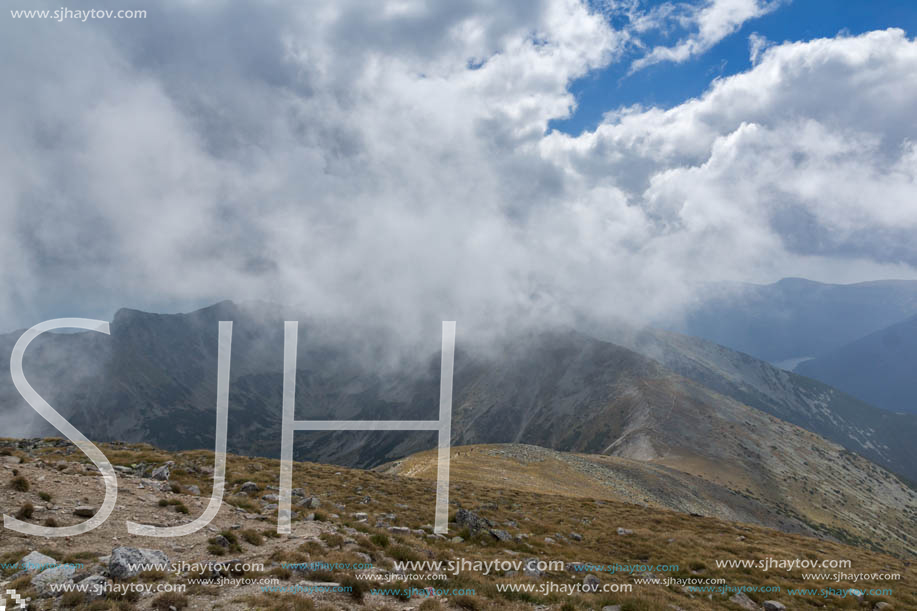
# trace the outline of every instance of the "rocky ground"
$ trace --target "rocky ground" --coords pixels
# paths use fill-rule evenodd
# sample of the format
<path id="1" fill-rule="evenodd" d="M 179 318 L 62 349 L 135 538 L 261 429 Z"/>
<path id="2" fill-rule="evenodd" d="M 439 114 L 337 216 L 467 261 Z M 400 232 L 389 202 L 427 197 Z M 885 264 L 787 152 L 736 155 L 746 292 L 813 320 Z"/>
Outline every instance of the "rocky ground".
<path id="1" fill-rule="evenodd" d="M 101 445 L 118 472 L 119 492 L 115 511 L 105 524 L 88 533 L 68 538 L 42 538 L 0 529 L 0 586 L 28 597 L 32 609 L 419 609 L 565 609 L 736 609 L 825 608 L 902 609 L 917 608 L 914 571 L 904 560 L 856 548 L 758 527 L 608 500 L 521 491 L 454 482 L 449 536 L 432 534 L 434 488 L 431 482 L 386 474 L 298 462 L 294 471 L 293 535 L 276 536 L 277 461 L 229 456 L 227 491 L 219 513 L 209 526 L 186 537 L 161 539 L 127 534 L 125 520 L 165 527 L 186 523 L 202 513 L 209 499 L 213 455 L 207 452 L 166 453 L 144 445 Z M 0 510 L 35 524 L 78 524 L 96 511 L 105 491 L 98 470 L 75 448 L 59 440 L 0 440 Z M 901 572 L 893 596 L 846 596 L 837 600 L 776 594 L 699 594 L 679 585 L 635 584 L 636 579 L 653 575 L 576 571 L 574 563 L 679 564 L 678 571 L 656 577 L 722 577 L 730 586 L 771 584 L 802 588 L 799 573 L 776 574 L 714 567 L 714 559 L 769 557 L 850 558 L 856 572 Z M 439 580 L 428 577 L 414 580 L 393 566 L 397 560 L 520 560 L 522 571 L 500 570 L 487 575 L 471 570 Z M 612 594 L 510 593 L 498 591 L 498 584 L 633 584 L 633 592 Z M 183 593 L 158 592 L 104 595 L 54 592 L 53 585 L 69 583 L 162 588 L 186 587 Z M 320 584 L 348 586 L 352 592 L 277 593 L 263 591 L 267 579 L 272 586 L 307 589 Z M 189 564 L 176 570 L 131 570 L 136 560 Z M 414 596 L 371 593 L 372 588 L 416 588 Z M 541 571 L 531 561 L 562 560 L 563 569 Z M 475 590 L 475 594 L 429 595 L 427 588 Z M 825 582 L 805 587 L 863 588 L 865 584 Z M 264 566 L 230 570 L 236 561 Z M 346 563 L 372 565 L 371 569 L 344 568 Z"/>

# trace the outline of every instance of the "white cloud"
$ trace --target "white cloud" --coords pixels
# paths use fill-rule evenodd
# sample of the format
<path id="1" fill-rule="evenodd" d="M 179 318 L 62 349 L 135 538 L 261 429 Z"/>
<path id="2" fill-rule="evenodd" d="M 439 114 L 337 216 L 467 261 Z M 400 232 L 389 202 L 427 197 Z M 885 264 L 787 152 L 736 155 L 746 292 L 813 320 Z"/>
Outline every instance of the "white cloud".
<path id="1" fill-rule="evenodd" d="M 780 0 L 708 0 L 701 6 L 682 5 L 687 12 L 683 14 L 678 12 L 668 11 L 659 15 L 660 21 L 671 18 L 672 13 L 683 28 L 693 31 L 672 46 L 659 45 L 653 48 L 645 55 L 632 62 L 631 70 L 636 71 L 657 63 L 666 62 L 680 63 L 704 53 L 726 37 L 734 33 L 746 22 L 772 12 L 781 4 Z"/>
<path id="2" fill-rule="evenodd" d="M 229 297 L 305 304 L 312 312 L 385 320 L 409 332 L 446 317 L 487 326 L 520 316 L 565 317 L 581 312 L 638 317 L 677 307 L 697 281 L 728 278 L 769 279 L 804 267 L 820 280 L 845 269 L 904 271 L 917 263 L 910 236 L 916 227 L 911 195 L 915 178 L 915 44 L 898 31 L 770 47 L 750 72 L 715 82 L 704 96 L 670 109 L 622 108 L 609 114 L 599 129 L 576 138 L 546 131 L 549 120 L 571 112 L 570 80 L 621 58 L 632 37 L 573 0 L 539 2 L 377 3 L 176 3 L 151 11 L 148 23 L 0 23 L 6 91 L 0 150 L 0 283 L 0 315 L 7 328 L 38 322 L 45 313 L 100 316 L 123 304 L 149 308 Z M 706 32 L 725 31 L 711 16 Z"/>

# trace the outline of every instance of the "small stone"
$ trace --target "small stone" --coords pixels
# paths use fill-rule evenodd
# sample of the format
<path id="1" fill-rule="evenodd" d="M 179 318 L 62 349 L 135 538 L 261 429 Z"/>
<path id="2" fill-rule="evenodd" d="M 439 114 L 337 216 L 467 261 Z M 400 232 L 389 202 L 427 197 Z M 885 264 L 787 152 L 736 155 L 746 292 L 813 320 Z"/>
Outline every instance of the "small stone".
<path id="1" fill-rule="evenodd" d="M 633 530 L 622 528 L 624 527 L 618 527 L 616 531 L 618 535 L 624 536 L 633 534 Z"/>
<path id="2" fill-rule="evenodd" d="M 278 503 L 280 499 L 278 495 L 274 494 L 267 494 L 262 496 L 262 500 L 272 503 Z"/>
<path id="3" fill-rule="evenodd" d="M 763 607 L 764 611 L 785 611 L 786 609 L 785 605 L 777 601 L 768 600 L 763 602 Z"/>
<path id="4" fill-rule="evenodd" d="M 73 511 L 73 515 L 80 517 L 86 517 L 88 518 L 93 516 L 97 513 L 98 509 L 92 506 L 77 506 Z"/>
<path id="5" fill-rule="evenodd" d="M 597 592 L 600 585 L 600 580 L 593 574 L 589 573 L 584 577 L 583 582 L 584 590 L 590 592 Z"/>
<path id="6" fill-rule="evenodd" d="M 201 491 L 199 487 L 195 485 L 190 485 L 185 488 L 187 493 L 192 495 L 197 496 L 201 495 Z"/>
<path id="7" fill-rule="evenodd" d="M 580 534 L 575 532 L 571 532 L 569 535 L 571 539 L 578 542 L 583 540 L 583 536 Z"/>
<path id="8" fill-rule="evenodd" d="M 248 482 L 243 483 L 240 488 L 241 492 L 248 493 L 253 493 L 258 491 L 259 487 L 257 483 L 250 481 L 246 481 Z"/>

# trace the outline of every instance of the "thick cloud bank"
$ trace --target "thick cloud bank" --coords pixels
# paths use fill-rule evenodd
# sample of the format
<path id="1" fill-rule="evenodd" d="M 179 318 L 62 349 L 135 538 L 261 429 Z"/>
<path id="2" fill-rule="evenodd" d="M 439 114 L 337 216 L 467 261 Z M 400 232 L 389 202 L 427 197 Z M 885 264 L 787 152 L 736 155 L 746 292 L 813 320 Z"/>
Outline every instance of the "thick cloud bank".
<path id="1" fill-rule="evenodd" d="M 429 3 L 404 0 L 388 2 L 180 2 L 143 6 L 149 17 L 140 21 L 0 20 L 2 98 L 0 160 L 0 318 L 7 329 L 39 322 L 41 313 L 73 306 L 75 315 L 129 304 L 144 307 L 230 297 L 302 304 L 314 313 L 369 318 L 399 325 L 450 318 L 489 324 L 519 317 L 566 319 L 575 314 L 643 318 L 677 310 L 698 282 L 727 279 L 769 280 L 792 274 L 833 281 L 914 274 L 916 218 L 917 44 L 897 30 L 755 48 L 756 64 L 748 72 L 713 82 L 703 96 L 670 108 L 614 108 L 595 131 L 575 137 L 548 131 L 548 122 L 574 111 L 570 82 L 614 62 L 631 62 L 641 31 L 660 15 L 633 15 L 630 24 L 613 28 L 605 12 L 571 0 Z M 773 6 L 762 2 L 710 2 L 693 14 L 698 30 L 669 51 L 647 49 L 643 63 L 684 60 Z"/>

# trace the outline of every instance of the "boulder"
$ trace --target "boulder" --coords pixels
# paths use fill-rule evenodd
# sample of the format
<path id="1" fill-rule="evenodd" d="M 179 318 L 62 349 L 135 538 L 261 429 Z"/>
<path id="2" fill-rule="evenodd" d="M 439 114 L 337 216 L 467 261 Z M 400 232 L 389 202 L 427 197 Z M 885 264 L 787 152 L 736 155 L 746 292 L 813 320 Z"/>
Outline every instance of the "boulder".
<path id="1" fill-rule="evenodd" d="M 491 529 L 490 534 L 498 540 L 506 542 L 507 541 L 512 541 L 512 537 L 507 531 L 499 529 Z"/>
<path id="2" fill-rule="evenodd" d="M 321 503 L 317 497 L 311 496 L 302 499 L 298 504 L 299 505 L 309 509 L 316 509 L 320 507 Z"/>
<path id="3" fill-rule="evenodd" d="M 87 600 L 92 601 L 104 598 L 107 596 L 106 588 L 108 581 L 104 576 L 95 574 L 85 578 L 78 582 L 79 585 L 84 587 L 85 596 Z"/>
<path id="4" fill-rule="evenodd" d="M 59 563 L 55 559 L 36 551 L 33 551 L 22 558 L 20 562 L 21 568 L 30 574 L 37 573 L 47 569 L 58 565 Z"/>
<path id="5" fill-rule="evenodd" d="M 257 483 L 251 481 L 247 481 L 242 484 L 240 488 L 241 492 L 248 493 L 254 493 L 260 489 Z"/>
<path id="6" fill-rule="evenodd" d="M 163 551 L 142 548 L 118 547 L 112 551 L 109 561 L 109 575 L 114 578 L 123 579 L 135 576 L 145 570 L 138 565 L 169 565 L 169 558 Z"/>
<path id="7" fill-rule="evenodd" d="M 524 562 L 524 566 L 523 571 L 524 575 L 532 577 L 540 577 L 544 575 L 544 571 L 538 567 L 538 558 L 529 558 Z"/>
<path id="8" fill-rule="evenodd" d="M 600 585 L 600 581 L 596 575 L 589 573 L 584 577 L 583 582 L 584 591 L 591 592 L 597 592 Z"/>
<path id="9" fill-rule="evenodd" d="M 62 565 L 46 569 L 31 578 L 31 585 L 38 591 L 41 596 L 51 596 L 57 594 L 50 588 L 53 585 L 72 583 L 72 578 L 76 571 L 75 567 L 71 565 Z"/>
<path id="10" fill-rule="evenodd" d="M 163 481 L 168 481 L 170 476 L 172 467 L 174 467 L 174 461 L 169 461 L 164 464 L 154 469 L 152 473 L 152 478 L 156 480 Z"/>
<path id="11" fill-rule="evenodd" d="M 463 509 L 459 509 L 456 513 L 455 520 L 456 524 L 461 528 L 466 527 L 472 535 L 488 529 L 492 526 L 491 522 L 487 519 L 471 511 Z"/>
<path id="12" fill-rule="evenodd" d="M 777 601 L 768 600 L 763 602 L 763 607 L 764 611 L 785 611 L 786 609 L 785 605 Z"/>
<path id="13" fill-rule="evenodd" d="M 729 599 L 729 600 L 743 609 L 751 611 L 759 611 L 760 607 L 749 597 L 743 592 L 738 592 Z"/>

